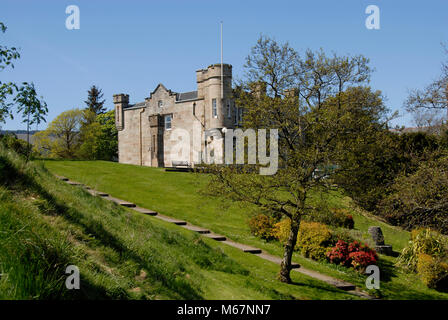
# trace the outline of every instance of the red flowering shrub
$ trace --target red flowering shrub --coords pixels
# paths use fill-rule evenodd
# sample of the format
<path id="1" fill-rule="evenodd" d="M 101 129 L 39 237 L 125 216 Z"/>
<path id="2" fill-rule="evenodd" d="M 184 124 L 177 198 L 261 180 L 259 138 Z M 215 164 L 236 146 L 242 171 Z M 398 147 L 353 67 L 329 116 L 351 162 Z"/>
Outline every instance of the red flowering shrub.
<path id="1" fill-rule="evenodd" d="M 367 266 L 372 264 L 376 264 L 378 257 L 375 251 L 366 245 L 359 242 L 355 241 L 349 244 L 342 240 L 338 240 L 335 247 L 331 248 L 327 253 L 327 257 L 330 262 L 335 264 L 339 264 L 347 267 L 351 266 L 357 270 L 364 270 Z"/>
<path id="2" fill-rule="evenodd" d="M 351 261 L 351 265 L 352 265 L 354 269 L 362 271 L 369 265 L 376 264 L 378 258 L 375 252 L 373 251 L 356 251 L 358 252 L 353 252 L 349 254 L 349 257 Z"/>
<path id="3" fill-rule="evenodd" d="M 347 265 L 347 264 L 349 257 L 349 253 L 348 246 L 347 242 L 346 242 L 342 240 L 338 240 L 335 246 L 336 247 L 331 248 L 327 253 L 327 257 L 331 263 L 343 265 Z"/>

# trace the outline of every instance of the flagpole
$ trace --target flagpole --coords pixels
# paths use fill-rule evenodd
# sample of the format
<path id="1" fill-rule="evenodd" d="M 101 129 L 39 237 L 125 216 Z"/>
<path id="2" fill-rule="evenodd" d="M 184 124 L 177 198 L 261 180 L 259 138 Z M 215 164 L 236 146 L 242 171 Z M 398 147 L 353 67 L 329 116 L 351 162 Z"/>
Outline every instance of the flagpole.
<path id="1" fill-rule="evenodd" d="M 223 105 L 224 96 L 223 79 L 223 23 L 221 20 L 221 95 L 222 103 Z"/>

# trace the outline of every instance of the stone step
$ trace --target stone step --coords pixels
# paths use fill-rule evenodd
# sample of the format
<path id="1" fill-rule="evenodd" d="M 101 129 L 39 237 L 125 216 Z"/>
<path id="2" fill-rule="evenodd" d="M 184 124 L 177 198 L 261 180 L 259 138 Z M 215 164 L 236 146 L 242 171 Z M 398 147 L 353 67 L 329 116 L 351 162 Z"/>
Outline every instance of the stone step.
<path id="1" fill-rule="evenodd" d="M 350 283 L 334 279 L 336 280 L 332 281 L 327 281 L 327 283 L 331 284 L 338 288 L 342 290 L 347 291 L 355 290 L 356 288 L 356 286 Z"/>
<path id="2" fill-rule="evenodd" d="M 297 271 L 301 273 L 317 279 L 325 282 L 338 288 L 342 290 L 347 291 L 355 290 L 356 286 L 352 284 L 342 280 L 336 279 L 330 276 L 325 275 L 309 269 L 301 268 L 297 270 Z"/>
<path id="3" fill-rule="evenodd" d="M 109 194 L 101 192 L 96 192 L 96 195 L 102 197 L 108 197 L 109 195 Z"/>
<path id="4" fill-rule="evenodd" d="M 156 217 L 167 222 L 173 223 L 177 225 L 187 225 L 187 223 L 186 221 L 174 219 L 160 214 L 159 213 Z"/>
<path id="5" fill-rule="evenodd" d="M 228 240 L 227 239 L 224 243 L 239 249 L 243 251 L 244 252 L 254 254 L 261 254 L 262 252 L 262 250 L 257 248 L 245 245 Z"/>
<path id="6" fill-rule="evenodd" d="M 132 208 L 136 207 L 137 206 L 133 203 L 129 202 L 116 198 L 109 196 L 107 196 L 106 199 L 110 200 L 122 206 Z"/>
<path id="7" fill-rule="evenodd" d="M 68 180 L 67 182 L 66 180 L 67 183 L 73 186 L 82 186 L 84 185 L 78 182 Z"/>
<path id="8" fill-rule="evenodd" d="M 258 254 L 258 256 L 264 259 L 275 263 L 279 265 L 281 265 L 282 261 L 283 260 L 279 257 L 271 255 L 266 253 L 261 253 L 263 254 Z M 293 268 L 291 269 L 296 269 L 301 268 L 300 264 L 296 263 L 293 262 L 291 266 Z"/>
<path id="9" fill-rule="evenodd" d="M 210 230 L 190 225 L 184 225 L 183 227 L 191 231 L 198 232 L 196 233 L 203 234 L 209 234 L 210 232 Z"/>
<path id="10" fill-rule="evenodd" d="M 63 181 L 69 181 L 69 179 L 63 176 L 55 175 L 56 178 Z"/>
<path id="11" fill-rule="evenodd" d="M 119 203 L 118 201 L 118 204 L 125 207 L 134 208 L 137 206 L 133 203 L 128 202 L 124 201 L 120 201 Z"/>
<path id="12" fill-rule="evenodd" d="M 154 211 L 140 207 L 137 206 L 132 209 L 134 210 L 147 215 L 156 216 L 158 213 Z"/>
<path id="13" fill-rule="evenodd" d="M 208 237 L 216 241 L 225 241 L 228 239 L 224 236 L 212 233 L 208 233 L 208 234 L 203 235 L 207 237 Z"/>
<path id="14" fill-rule="evenodd" d="M 253 248 L 246 248 L 248 249 L 243 249 L 244 252 L 254 254 L 261 254 L 262 252 L 262 250 L 261 249 Z"/>
<path id="15" fill-rule="evenodd" d="M 87 191 L 94 196 L 107 197 L 109 196 L 109 194 L 97 191 L 92 189 L 88 189 Z"/>

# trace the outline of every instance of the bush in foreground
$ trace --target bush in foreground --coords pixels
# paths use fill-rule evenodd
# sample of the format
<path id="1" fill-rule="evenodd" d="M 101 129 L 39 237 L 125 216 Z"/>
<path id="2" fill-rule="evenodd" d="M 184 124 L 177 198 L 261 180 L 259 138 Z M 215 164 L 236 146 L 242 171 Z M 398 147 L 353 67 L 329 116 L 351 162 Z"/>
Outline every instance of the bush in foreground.
<path id="1" fill-rule="evenodd" d="M 359 241 L 354 241 L 350 244 L 342 240 L 339 240 L 334 247 L 329 250 L 326 255 L 330 263 L 337 264 L 347 267 L 352 267 L 356 270 L 360 271 L 364 271 L 368 265 L 372 265 L 377 263 L 378 259 L 376 252 L 365 244 L 361 244 Z"/>
<path id="2" fill-rule="evenodd" d="M 439 290 L 444 290 L 448 289 L 448 241 L 440 234 L 429 229 L 419 229 L 411 231 L 411 239 L 408 246 L 404 248 L 400 256 L 399 257 L 396 265 L 404 268 L 409 271 L 417 273 L 424 284 L 431 288 Z"/>
<path id="3" fill-rule="evenodd" d="M 448 288 L 448 264 L 442 261 L 427 254 L 421 253 L 418 257 L 417 268 L 417 272 L 423 283 L 429 287 L 434 289 L 443 290 Z"/>
<path id="4" fill-rule="evenodd" d="M 442 258 L 446 257 L 447 253 L 447 242 L 445 238 L 436 232 L 435 232 L 430 229 L 416 229 L 411 232 L 411 238 L 407 247 L 404 248 L 397 261 L 397 265 L 411 271 L 415 272 L 417 269 L 418 258 L 420 254 L 427 254 L 437 258 Z"/>

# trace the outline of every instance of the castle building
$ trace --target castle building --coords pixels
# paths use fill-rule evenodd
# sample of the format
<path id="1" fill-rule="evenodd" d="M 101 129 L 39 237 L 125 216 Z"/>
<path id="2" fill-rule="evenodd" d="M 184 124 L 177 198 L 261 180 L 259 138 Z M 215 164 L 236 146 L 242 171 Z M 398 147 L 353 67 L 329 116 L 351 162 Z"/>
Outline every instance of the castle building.
<path id="1" fill-rule="evenodd" d="M 221 130 L 225 128 L 235 128 L 241 120 L 241 111 L 235 105 L 232 94 L 232 66 L 228 64 L 220 64 L 214 64 L 205 69 L 196 71 L 197 85 L 197 91 L 177 93 L 166 88 L 163 84 L 159 84 L 145 101 L 129 105 L 129 94 L 114 94 L 113 99 L 115 107 L 115 119 L 118 132 L 118 159 L 120 163 L 159 167 L 169 167 L 178 162 L 187 162 L 190 167 L 202 162 L 207 155 L 207 139 L 198 140 L 197 133 L 198 129 L 202 137 L 216 130 Z M 191 145 L 188 155 L 177 154 L 175 149 L 179 142 L 176 129 L 183 129 L 191 138 L 195 135 L 194 139 L 185 140 Z M 196 148 L 192 145 L 198 141 L 201 145 Z"/>

